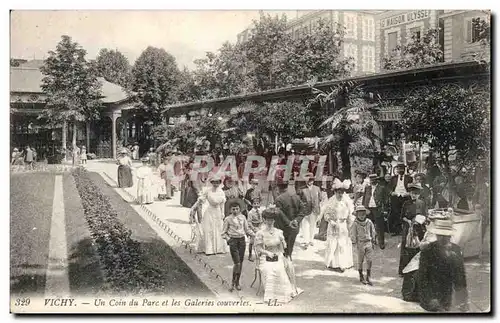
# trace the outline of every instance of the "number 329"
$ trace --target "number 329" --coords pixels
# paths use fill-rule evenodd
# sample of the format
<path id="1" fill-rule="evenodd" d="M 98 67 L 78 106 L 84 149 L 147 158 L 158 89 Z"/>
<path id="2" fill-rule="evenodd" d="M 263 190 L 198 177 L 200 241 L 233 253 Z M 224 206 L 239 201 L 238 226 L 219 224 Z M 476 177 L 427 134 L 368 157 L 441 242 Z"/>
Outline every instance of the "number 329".
<path id="1" fill-rule="evenodd" d="M 17 298 L 15 304 L 15 306 L 28 306 L 30 303 L 30 298 Z"/>

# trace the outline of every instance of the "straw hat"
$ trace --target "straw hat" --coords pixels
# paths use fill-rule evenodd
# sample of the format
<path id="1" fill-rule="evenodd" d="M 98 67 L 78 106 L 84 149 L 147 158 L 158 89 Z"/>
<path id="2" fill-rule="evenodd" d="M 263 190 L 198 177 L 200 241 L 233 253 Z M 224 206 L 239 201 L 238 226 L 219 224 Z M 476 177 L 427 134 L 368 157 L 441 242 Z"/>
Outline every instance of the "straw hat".
<path id="1" fill-rule="evenodd" d="M 148 162 L 149 160 L 149 158 L 148 157 L 144 157 L 140 160 L 143 162 Z"/>
<path id="2" fill-rule="evenodd" d="M 451 220 L 442 220 L 438 219 L 434 221 L 428 226 L 428 231 L 437 235 L 453 236 L 451 235 L 453 235 L 455 231 L 453 227 L 453 221 Z"/>
<path id="3" fill-rule="evenodd" d="M 128 154 L 128 149 L 124 148 L 123 147 L 120 151 L 121 154 Z"/>
<path id="4" fill-rule="evenodd" d="M 376 174 L 370 174 L 369 177 L 369 179 L 377 179 L 380 177 Z"/>
<path id="5" fill-rule="evenodd" d="M 362 211 L 366 212 L 368 210 L 362 205 L 358 205 L 360 206 L 356 206 L 355 211 L 356 212 L 362 212 Z"/>
<path id="6" fill-rule="evenodd" d="M 422 186 L 419 184 L 412 183 L 408 184 L 408 188 L 409 192 L 411 190 L 418 190 L 418 191 L 422 190 Z"/>
<path id="7" fill-rule="evenodd" d="M 250 180 L 250 184 L 253 184 L 258 185 L 259 183 L 259 181 L 257 179 L 253 178 Z"/>

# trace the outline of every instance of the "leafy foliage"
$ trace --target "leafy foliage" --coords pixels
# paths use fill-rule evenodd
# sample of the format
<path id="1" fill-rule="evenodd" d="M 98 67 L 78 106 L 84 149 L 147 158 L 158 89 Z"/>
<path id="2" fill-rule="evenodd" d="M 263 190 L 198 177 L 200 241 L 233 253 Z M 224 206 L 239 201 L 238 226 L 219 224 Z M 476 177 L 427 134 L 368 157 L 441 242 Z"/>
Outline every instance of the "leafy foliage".
<path id="1" fill-rule="evenodd" d="M 157 140 L 165 144 L 168 143 L 170 147 L 174 148 L 174 147 L 183 152 L 191 152 L 205 140 L 209 141 L 212 148 L 217 144 L 221 142 L 221 135 L 223 128 L 223 124 L 217 115 L 208 115 L 206 116 L 202 116 L 196 119 L 192 119 L 172 125 L 161 124 L 153 127 L 153 134 Z"/>
<path id="2" fill-rule="evenodd" d="M 432 150 L 436 152 L 442 159 L 446 172 L 450 173 L 450 156 L 456 152 L 461 158 L 476 161 L 489 153 L 490 141 L 490 106 L 489 93 L 455 84 L 448 84 L 440 87 L 433 85 L 422 88 L 419 95 L 408 97 L 403 104 L 403 121 L 410 140 L 429 144 Z"/>
<path id="3" fill-rule="evenodd" d="M 273 139 L 275 135 L 285 139 L 302 138 L 310 131 L 310 119 L 307 107 L 301 103 L 286 101 L 281 101 L 279 102 L 266 102 L 255 111 L 254 122 L 257 132 L 268 136 Z"/>
<path id="4" fill-rule="evenodd" d="M 176 90 L 179 79 L 179 71 L 174 57 L 163 49 L 150 46 L 144 50 L 136 61 L 132 70 L 133 78 L 133 90 L 137 93 L 140 104 L 140 108 L 145 111 L 147 115 L 153 122 L 157 123 L 161 120 L 163 111 L 166 105 L 170 104 L 175 102 L 175 95 L 179 92 Z"/>
<path id="5" fill-rule="evenodd" d="M 474 58 L 475 60 L 485 64 L 490 64 L 491 58 L 491 30 L 490 23 L 489 19 L 475 18 L 472 21 L 472 29 L 477 31 L 478 36 L 476 40 L 479 42 L 481 50 L 476 52 Z"/>
<path id="6" fill-rule="evenodd" d="M 99 118 L 99 108 L 102 104 L 100 100 L 101 96 L 101 85 L 98 81 L 93 69 L 89 65 L 85 58 L 86 52 L 78 43 L 72 41 L 69 36 L 62 36 L 62 40 L 58 44 L 55 51 L 49 51 L 49 57 L 44 61 L 44 65 L 41 69 L 43 76 L 41 87 L 43 91 L 47 96 L 47 104 L 39 118 L 47 119 L 50 124 L 56 125 L 60 124 L 64 121 L 76 122 Z"/>
<path id="7" fill-rule="evenodd" d="M 327 145 L 336 150 L 340 151 L 344 178 L 351 178 L 351 164 L 350 157 L 354 156 L 374 158 L 375 153 L 380 147 L 380 140 L 375 134 L 373 129 L 378 126 L 376 119 L 380 98 L 375 97 L 372 93 L 366 93 L 361 86 L 353 82 L 342 82 L 337 85 L 328 92 L 326 92 L 313 88 L 313 92 L 316 96 L 309 105 L 319 103 L 322 107 L 331 112 L 330 116 L 325 120 L 321 126 L 330 128 L 330 133 L 323 138 L 323 145 Z"/>
<path id="8" fill-rule="evenodd" d="M 275 72 L 279 80 L 277 85 L 282 87 L 292 85 L 304 84 L 311 81 L 318 82 L 336 79 L 349 76 L 353 68 L 353 58 L 343 58 L 341 47 L 344 41 L 345 28 L 337 24 L 334 29 L 329 21 L 321 19 L 309 30 L 279 49 L 278 56 L 280 58 L 275 66 Z"/>
<path id="9" fill-rule="evenodd" d="M 418 38 L 416 34 L 412 35 L 411 41 L 405 45 L 398 45 L 388 57 L 384 57 L 384 61 L 383 65 L 385 70 L 392 70 L 412 68 L 438 63 L 443 61 L 444 55 L 438 40 L 439 34 L 439 29 L 429 29 L 422 37 Z"/>
<path id="10" fill-rule="evenodd" d="M 330 22 L 321 20 L 312 30 L 305 33 L 299 38 L 295 39 L 287 32 L 287 24 L 285 15 L 281 17 L 262 14 L 258 21 L 254 21 L 254 25 L 249 38 L 246 42 L 234 45 L 226 41 L 216 53 L 208 52 L 205 58 L 195 61 L 196 67 L 192 74 L 192 80 L 186 89 L 181 85 L 179 92 L 184 92 L 192 93 L 197 100 L 203 100 L 261 91 L 277 88 L 339 78 L 349 75 L 352 69 L 352 59 L 344 59 L 341 50 L 345 30 L 339 26 L 332 27 Z M 185 100 L 183 96 L 178 100 Z"/>
<path id="11" fill-rule="evenodd" d="M 125 88 L 129 88 L 131 84 L 131 67 L 128 60 L 120 51 L 116 50 L 110 50 L 105 48 L 101 49 L 94 63 L 95 68 L 98 76 L 102 77 L 109 82 L 114 83 L 120 85 Z"/>

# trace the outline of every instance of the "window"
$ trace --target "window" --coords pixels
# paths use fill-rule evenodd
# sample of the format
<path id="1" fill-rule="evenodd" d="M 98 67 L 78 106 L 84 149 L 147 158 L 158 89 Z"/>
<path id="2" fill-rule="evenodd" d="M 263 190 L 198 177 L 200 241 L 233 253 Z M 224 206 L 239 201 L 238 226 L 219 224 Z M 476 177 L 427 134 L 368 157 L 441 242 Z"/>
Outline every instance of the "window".
<path id="1" fill-rule="evenodd" d="M 346 29 L 346 37 L 356 39 L 356 31 L 357 33 L 356 26 L 356 15 L 345 13 L 344 16 L 344 21 Z"/>
<path id="2" fill-rule="evenodd" d="M 357 70 L 358 63 L 358 59 L 357 46 L 353 44 L 345 44 L 344 54 L 346 58 L 350 58 L 349 57 L 353 59 L 354 66 L 354 70 Z"/>
<path id="3" fill-rule="evenodd" d="M 363 46 L 363 55 L 362 59 L 363 63 L 363 71 L 366 72 L 375 72 L 375 66 L 374 47 L 372 46 Z"/>
<path id="4" fill-rule="evenodd" d="M 388 33 L 387 38 L 388 49 L 388 53 L 391 54 L 394 49 L 396 48 L 398 41 L 398 32 L 391 32 L 393 33 Z"/>
<path id="5" fill-rule="evenodd" d="M 374 19 L 370 18 L 364 18 L 363 21 L 363 40 L 372 41 L 374 41 L 375 28 L 374 27 Z"/>
<path id="6" fill-rule="evenodd" d="M 421 31 L 420 27 L 413 27 L 415 28 L 411 28 L 410 31 L 409 40 L 411 40 L 414 35 L 417 40 L 420 40 L 421 35 Z"/>
<path id="7" fill-rule="evenodd" d="M 479 19 L 477 20 L 481 19 L 478 17 L 474 17 L 476 18 L 471 18 L 466 20 L 466 34 L 465 38 L 468 43 L 474 43 L 478 41 L 479 41 L 480 33 L 480 29 L 479 25 L 473 20 Z"/>

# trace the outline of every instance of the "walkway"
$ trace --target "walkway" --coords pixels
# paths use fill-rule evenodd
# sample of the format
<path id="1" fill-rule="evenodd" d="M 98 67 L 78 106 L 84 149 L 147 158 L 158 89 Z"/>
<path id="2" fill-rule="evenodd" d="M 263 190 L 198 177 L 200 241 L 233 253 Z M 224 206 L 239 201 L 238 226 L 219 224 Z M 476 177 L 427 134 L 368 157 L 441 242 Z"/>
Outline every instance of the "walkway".
<path id="1" fill-rule="evenodd" d="M 399 239 L 389 237 L 385 250 L 376 249 L 372 271 L 374 286 L 367 286 L 359 283 L 357 270 L 353 269 L 348 270 L 343 274 L 325 269 L 323 264 L 324 242 L 316 241 L 314 246 L 304 250 L 297 245 L 302 241 L 299 237 L 293 255 L 298 285 L 305 292 L 290 303 L 280 308 L 272 307 L 263 304 L 252 307 L 251 311 L 284 312 L 341 312 L 424 312 L 419 305 L 402 301 L 400 292 L 402 280 L 396 275 L 399 256 Z M 232 262 L 229 254 L 208 256 L 201 254 L 197 256 L 201 260 L 193 261 L 194 256 L 189 254 L 179 243 L 164 232 L 161 236 L 215 293 L 227 297 L 228 293 L 214 274 L 209 274 L 202 263 L 206 263 L 229 282 L 232 274 Z M 191 231 L 189 223 L 189 210 L 180 206 L 179 199 L 180 194 L 176 193 L 173 200 L 157 202 L 144 207 L 150 212 L 139 212 L 157 232 L 166 231 L 149 218 L 153 214 L 183 240 L 190 241 Z M 471 311 L 484 311 L 489 308 L 490 292 L 490 270 L 488 261 L 471 260 L 466 266 L 471 300 Z M 242 292 L 230 294 L 258 303 L 262 303 L 261 299 L 255 295 L 257 289 L 249 287 L 254 279 L 254 263 L 245 260 L 241 280 Z M 111 161 L 89 161 L 88 170 L 98 172 L 112 185 L 116 183 L 116 165 Z M 133 196 L 136 196 L 136 187 L 124 189 Z M 201 263 L 195 271 L 196 262 Z M 126 198 L 122 191 L 121 196 Z M 141 208 L 133 206 L 137 210 Z"/>

